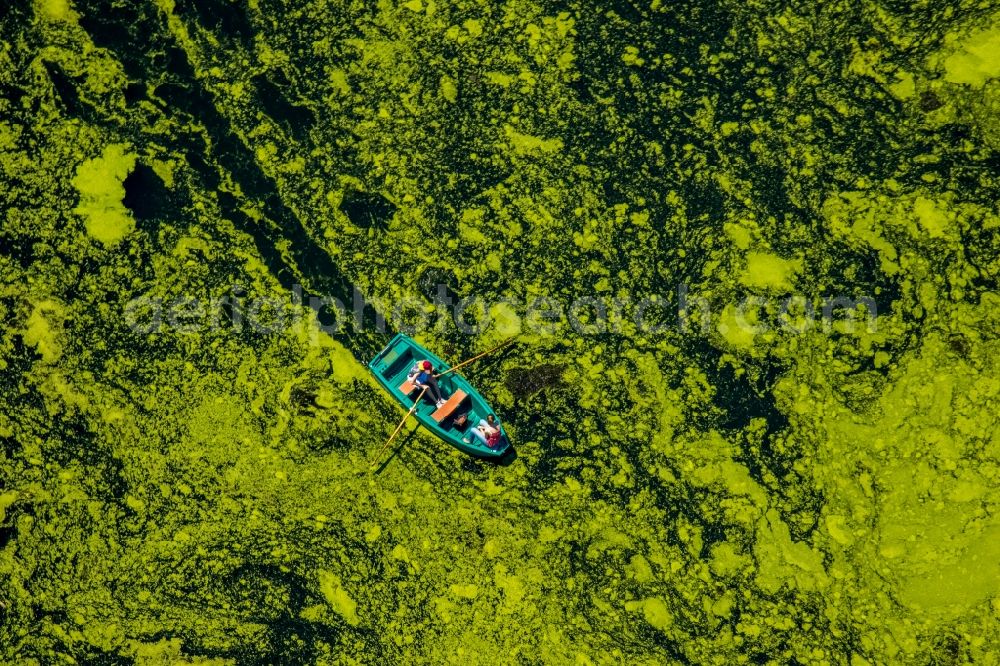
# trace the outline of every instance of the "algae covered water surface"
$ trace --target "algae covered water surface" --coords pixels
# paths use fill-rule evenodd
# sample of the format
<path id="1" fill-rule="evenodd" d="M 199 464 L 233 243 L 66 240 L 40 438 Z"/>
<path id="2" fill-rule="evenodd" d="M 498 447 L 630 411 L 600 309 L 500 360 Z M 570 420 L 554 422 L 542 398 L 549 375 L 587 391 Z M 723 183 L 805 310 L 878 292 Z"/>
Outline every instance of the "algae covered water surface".
<path id="1" fill-rule="evenodd" d="M 638 2 L 425 0 L 5 0 L 0 7 L 0 659 L 11 664 L 996 664 L 1000 658 L 1000 215 L 1000 2 L 696 0 Z M 454 364 L 513 336 L 516 343 L 464 369 L 504 422 L 516 452 L 497 465 L 465 456 L 410 423 L 380 457 L 378 453 L 405 412 L 371 378 L 364 364 L 400 329 Z"/>

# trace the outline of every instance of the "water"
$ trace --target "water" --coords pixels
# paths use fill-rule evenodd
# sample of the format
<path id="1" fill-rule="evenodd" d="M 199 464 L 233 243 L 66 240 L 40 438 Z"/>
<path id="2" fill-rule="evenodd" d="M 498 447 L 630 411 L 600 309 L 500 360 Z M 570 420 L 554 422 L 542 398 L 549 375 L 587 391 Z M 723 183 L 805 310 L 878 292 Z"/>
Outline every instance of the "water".
<path id="1" fill-rule="evenodd" d="M 566 3 L 350 5 L 326 2 L 61 2 L 8 2 L 0 11 L 0 162 L 3 198 L 0 313 L 0 569 L 10 582 L 0 593 L 0 656 L 12 663 L 517 663 L 991 663 L 997 642 L 997 360 L 996 109 L 1000 71 L 975 54 L 993 44 L 997 7 L 851 3 Z M 507 427 L 518 456 L 502 466 L 466 457 L 409 425 L 372 472 L 370 461 L 403 415 L 362 364 L 416 316 L 392 317 L 405 299 L 431 304 L 439 290 L 453 300 L 475 296 L 495 305 L 486 328 L 471 336 L 452 324 L 420 333 L 420 342 L 455 363 L 516 334 L 517 344 L 470 367 L 467 374 Z M 533 325 L 522 306 L 541 294 L 566 309 L 579 297 L 634 303 L 661 295 L 655 330 L 627 317 L 602 332 L 584 332 L 564 319 L 548 333 Z M 877 318 L 795 331 L 779 322 L 790 295 L 821 309 L 825 298 L 873 299 Z M 125 313 L 138 298 L 215 305 L 150 333 L 134 330 Z M 329 295 L 352 309 L 356 289 L 369 303 L 363 324 L 326 332 L 300 302 Z M 273 299 L 293 324 L 270 331 L 251 326 L 253 298 Z M 677 295 L 681 284 L 709 308 L 708 326 L 680 326 Z M 760 298 L 761 332 L 733 327 L 752 298 Z M 92 232 L 108 219 L 127 223 L 100 238 Z"/>

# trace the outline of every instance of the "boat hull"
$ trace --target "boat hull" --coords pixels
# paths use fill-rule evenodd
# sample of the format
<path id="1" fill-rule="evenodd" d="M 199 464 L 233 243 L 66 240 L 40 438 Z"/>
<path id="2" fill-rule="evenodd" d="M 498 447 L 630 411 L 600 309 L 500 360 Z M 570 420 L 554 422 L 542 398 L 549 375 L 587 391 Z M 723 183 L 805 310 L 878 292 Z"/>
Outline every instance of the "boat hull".
<path id="1" fill-rule="evenodd" d="M 414 416 L 425 428 L 456 448 L 470 455 L 486 458 L 499 458 L 507 453 L 511 445 L 501 424 L 501 443 L 493 450 L 469 434 L 471 429 L 489 414 L 493 413 L 489 405 L 464 377 L 456 373 L 451 373 L 439 379 L 439 385 L 447 397 L 461 390 L 467 395 L 452 414 L 439 423 L 431 416 L 436 410 L 434 403 L 425 396 L 415 410 Z M 441 373 L 451 368 L 448 364 L 404 334 L 399 333 L 367 365 L 375 378 L 404 409 L 410 410 L 419 394 L 419 389 L 406 394 L 401 388 L 405 383 L 407 373 L 416 361 L 427 359 L 434 364 L 436 373 Z M 461 426 L 456 425 L 456 416 L 466 415 L 466 423 Z M 472 442 L 466 442 L 462 439 L 467 436 Z"/>

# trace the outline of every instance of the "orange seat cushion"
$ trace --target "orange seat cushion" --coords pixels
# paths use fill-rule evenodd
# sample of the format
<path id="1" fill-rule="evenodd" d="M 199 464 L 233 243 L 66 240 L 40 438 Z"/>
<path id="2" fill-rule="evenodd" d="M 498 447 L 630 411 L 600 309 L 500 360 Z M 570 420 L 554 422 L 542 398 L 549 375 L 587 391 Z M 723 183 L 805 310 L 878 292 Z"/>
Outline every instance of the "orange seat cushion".
<path id="1" fill-rule="evenodd" d="M 463 390 L 456 390 L 449 398 L 444 405 L 439 408 L 432 414 L 432 418 L 439 423 L 453 412 L 467 395 Z"/>
<path id="2" fill-rule="evenodd" d="M 409 395 L 415 388 L 415 384 L 412 381 L 408 380 L 399 386 L 399 390 L 405 395 Z"/>

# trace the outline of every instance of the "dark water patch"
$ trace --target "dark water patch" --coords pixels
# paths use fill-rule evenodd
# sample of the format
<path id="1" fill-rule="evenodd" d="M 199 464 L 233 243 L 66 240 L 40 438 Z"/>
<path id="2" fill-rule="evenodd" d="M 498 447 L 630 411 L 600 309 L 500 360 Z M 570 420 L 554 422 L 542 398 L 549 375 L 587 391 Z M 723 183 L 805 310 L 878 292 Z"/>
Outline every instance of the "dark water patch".
<path id="1" fill-rule="evenodd" d="M 204 99 L 201 100 L 193 99 L 191 91 L 189 87 L 183 84 L 172 81 L 167 81 L 156 86 L 152 93 L 158 98 L 173 112 L 182 112 L 194 118 L 197 113 L 197 107 L 201 104 L 209 102 Z"/>
<path id="2" fill-rule="evenodd" d="M 460 467 L 462 471 L 473 476 L 482 476 L 489 468 L 488 462 L 475 457 L 467 456 L 462 459 Z"/>
<path id="3" fill-rule="evenodd" d="M 189 166 L 199 177 L 203 185 L 210 191 L 216 191 L 221 195 L 218 189 L 221 184 L 221 178 L 218 172 L 210 166 L 203 155 L 198 150 L 186 150 L 184 153 L 185 160 Z"/>
<path id="4" fill-rule="evenodd" d="M 5 256 L 15 259 L 22 269 L 26 268 L 34 262 L 36 257 L 35 246 L 36 239 L 30 236 L 22 235 L 10 235 L 6 230 L 0 230 L 0 256 Z"/>
<path id="5" fill-rule="evenodd" d="M 290 87 L 286 79 L 283 83 L 276 83 L 262 74 L 255 76 L 252 80 L 257 92 L 257 98 L 267 115 L 293 135 L 298 142 L 302 143 L 308 140 L 309 131 L 316 121 L 315 113 L 307 106 L 293 104 L 286 99 L 287 91 Z M 278 76 L 272 73 L 272 77 Z"/>
<path id="6" fill-rule="evenodd" d="M 630 0 L 621 0 L 613 5 L 605 14 L 605 18 L 619 17 L 629 22 L 636 24 L 640 24 L 646 19 L 647 11 L 645 7 L 638 7 L 635 3 Z"/>
<path id="7" fill-rule="evenodd" d="M 873 355 L 867 355 L 855 362 L 857 369 L 844 375 L 843 380 L 834 385 L 833 390 L 843 404 L 856 414 L 878 418 L 876 410 L 880 409 L 879 402 L 884 388 L 888 382 L 888 368 L 875 368 L 873 359 Z"/>
<path id="8" fill-rule="evenodd" d="M 693 183 L 684 188 L 684 200 L 690 218 L 695 219 L 701 218 L 716 221 L 722 219 L 725 213 L 725 197 L 717 185 L 713 183 Z"/>
<path id="9" fill-rule="evenodd" d="M 146 86 L 141 83 L 136 83 L 132 82 L 127 85 L 124 91 L 124 96 L 125 100 L 128 105 L 133 105 L 146 98 Z"/>
<path id="10" fill-rule="evenodd" d="M 795 208 L 790 201 L 786 184 L 786 171 L 780 167 L 764 164 L 758 161 L 747 170 L 754 190 L 754 201 L 764 207 L 768 213 L 779 218 L 787 212 Z"/>
<path id="11" fill-rule="evenodd" d="M 777 489 L 781 497 L 784 508 L 779 511 L 783 522 L 787 524 L 791 537 L 797 541 L 811 541 L 816 530 L 820 524 L 820 519 L 826 506 L 826 496 L 822 491 L 816 490 L 812 479 L 797 474 L 791 473 L 781 479 Z"/>
<path id="12" fill-rule="evenodd" d="M 69 302 L 89 302 L 102 301 L 110 304 L 119 312 L 123 312 L 127 303 L 143 285 L 151 285 L 156 276 L 152 258 L 153 250 L 145 236 L 138 234 L 130 235 L 120 241 L 114 259 L 109 262 L 104 254 L 94 253 L 82 256 L 73 247 L 62 247 L 54 248 L 55 255 L 64 262 L 68 274 L 63 286 L 63 298 Z M 119 289 L 106 289 L 99 287 L 93 277 L 104 276 L 126 267 L 129 272 L 129 281 Z M 130 338 L 131 329 L 122 317 L 88 316 L 90 320 L 112 328 L 126 339 Z M 88 353 L 97 353 L 107 348 L 86 347 L 89 336 L 70 335 L 66 341 L 65 353 L 72 357 L 73 352 L 86 348 Z M 73 322 L 72 316 L 67 322 Z"/>
<path id="13" fill-rule="evenodd" d="M 452 196 L 455 201 L 462 201 L 469 202 L 482 198 L 484 194 L 509 178 L 512 173 L 510 165 L 505 162 L 498 164 L 490 159 L 483 158 L 473 159 L 466 154 L 459 159 L 453 161 L 453 172 L 457 179 L 455 185 L 450 188 L 453 192 Z"/>
<path id="14" fill-rule="evenodd" d="M 251 236 L 265 264 L 283 287 L 290 292 L 298 282 L 297 273 L 285 263 L 281 254 L 275 245 L 270 235 L 260 228 L 260 225 L 241 210 L 240 201 L 231 193 L 220 190 L 217 194 L 217 201 L 224 217 L 231 220 L 243 229 L 256 231 Z"/>
<path id="15" fill-rule="evenodd" d="M 625 184 L 614 178 L 608 178 L 603 181 L 602 186 L 604 200 L 608 206 L 613 206 L 624 203 L 628 203 L 628 196 L 625 191 Z"/>
<path id="16" fill-rule="evenodd" d="M 691 345 L 690 351 L 714 388 L 713 404 L 717 411 L 703 416 L 702 422 L 694 425 L 700 429 L 721 428 L 735 435 L 743 453 L 735 459 L 747 466 L 750 477 L 767 489 L 774 485 L 765 477 L 765 470 L 774 477 L 781 478 L 786 474 L 794 460 L 777 454 L 773 446 L 774 439 L 788 430 L 789 418 L 778 408 L 773 388 L 783 369 L 776 362 L 758 369 L 749 368 L 741 374 L 730 363 L 720 363 L 722 352 L 705 341 L 699 341 Z M 764 420 L 764 430 L 752 439 L 741 436 L 743 430 L 756 419 Z"/>
<path id="17" fill-rule="evenodd" d="M 307 621 L 290 613 L 279 620 L 270 624 L 268 628 L 270 630 L 269 651 L 261 655 L 258 664 L 307 664 L 316 663 L 322 653 L 319 645 L 323 643 L 332 647 L 339 643 L 339 632 L 326 625 Z"/>
<path id="18" fill-rule="evenodd" d="M 925 663 L 932 666 L 948 666 L 975 663 L 969 640 L 953 628 L 947 626 L 930 637 L 930 646 L 927 651 Z"/>
<path id="19" fill-rule="evenodd" d="M 192 95 L 190 99 L 194 102 L 211 102 L 209 93 L 197 81 L 193 65 L 189 61 L 187 54 L 181 46 L 171 41 L 172 37 L 165 34 L 165 48 L 161 51 L 152 52 L 156 69 L 164 72 L 168 77 L 190 89 Z M 197 115 L 198 109 L 194 109 L 192 115 Z M 211 109 L 215 111 L 214 104 Z"/>
<path id="20" fill-rule="evenodd" d="M 155 171 L 146 164 L 139 163 L 125 179 L 123 183 L 125 194 L 122 202 L 132 213 L 136 220 L 138 228 L 151 234 L 155 239 L 156 222 L 170 219 L 180 208 L 172 201 L 174 195 Z"/>
<path id="21" fill-rule="evenodd" d="M 625 630 L 613 636 L 612 643 L 621 655 L 620 663 L 650 663 L 669 664 L 673 666 L 688 666 L 692 664 L 683 651 L 681 643 L 669 637 L 662 631 L 642 620 L 626 624 Z M 580 611 L 588 620 L 591 626 L 599 627 L 608 621 L 606 614 L 595 606 L 581 606 Z M 677 621 L 680 626 L 687 624 L 678 618 Z M 629 660 L 632 655 L 637 656 L 635 661 Z"/>
<path id="22" fill-rule="evenodd" d="M 71 416 L 64 415 L 50 424 L 45 438 L 44 449 L 46 459 L 67 468 L 79 463 L 91 473 L 88 482 L 95 497 L 113 503 L 125 496 L 128 491 L 128 484 L 124 477 L 124 467 L 122 461 L 113 455 L 111 448 L 91 431 L 85 418 L 79 415 Z"/>
<path id="23" fill-rule="evenodd" d="M 550 363 L 529 367 L 520 367 L 509 369 L 505 374 L 505 384 L 508 390 L 519 399 L 527 399 L 544 390 L 559 388 L 564 385 L 563 376 L 567 366 L 559 364 Z"/>
<path id="24" fill-rule="evenodd" d="M 918 102 L 920 110 L 925 113 L 929 113 L 941 108 L 945 104 L 933 90 L 926 90 L 921 92 Z"/>
<path id="25" fill-rule="evenodd" d="M 92 107 L 81 99 L 77 87 L 83 77 L 70 77 L 58 64 L 48 61 L 43 61 L 44 66 L 58 98 L 66 112 L 69 116 L 83 119 L 91 122 L 95 120 L 96 116 Z"/>
<path id="26" fill-rule="evenodd" d="M 1000 164 L 985 162 L 976 162 L 956 158 L 941 169 L 946 171 L 950 181 L 950 189 L 963 193 L 963 199 L 990 208 L 996 200 L 996 190 L 992 187 L 984 187 L 983 176 L 1000 172 Z"/>
<path id="27" fill-rule="evenodd" d="M 772 390 L 774 384 L 782 370 L 778 365 L 769 365 L 757 380 L 753 379 L 750 372 L 739 373 L 730 363 L 718 364 L 721 353 L 706 345 L 701 348 L 707 362 L 700 365 L 709 377 L 710 384 L 716 389 L 715 403 L 725 414 L 718 426 L 727 429 L 743 429 L 753 420 L 761 418 L 766 421 L 769 432 L 779 432 L 788 426 L 788 418 L 778 409 Z"/>
<path id="28" fill-rule="evenodd" d="M 584 457 L 578 452 L 563 448 L 557 440 L 566 437 L 573 419 L 569 416 L 554 418 L 555 409 L 550 409 L 544 393 L 536 399 L 529 402 L 516 401 L 511 408 L 494 408 L 495 413 L 502 423 L 515 424 L 519 435 L 518 441 L 511 441 L 512 445 L 530 441 L 540 442 L 545 449 L 536 466 L 531 470 L 532 476 L 542 483 L 550 483 L 554 478 L 558 480 L 566 469 L 580 469 L 585 462 Z M 555 476 L 558 468 L 560 476 Z"/>
<path id="29" fill-rule="evenodd" d="M 961 123 L 949 123 L 935 127 L 933 148 L 930 144 L 927 147 L 932 149 L 927 152 L 932 152 L 934 147 L 939 147 L 943 145 L 955 149 L 961 149 L 964 143 L 975 139 L 973 128 L 969 124 Z"/>
<path id="30" fill-rule="evenodd" d="M 1000 255 L 1000 232 L 993 230 L 986 230 L 980 227 L 976 227 L 968 232 L 962 234 L 963 246 L 966 259 L 978 270 L 978 275 L 972 277 L 970 283 L 973 289 L 977 291 L 997 290 L 1000 277 L 1000 264 L 997 260 Z"/>
<path id="31" fill-rule="evenodd" d="M 946 343 L 950 352 L 960 358 L 966 361 L 971 361 L 971 356 L 972 346 L 967 336 L 959 332 L 949 334 Z"/>
<path id="32" fill-rule="evenodd" d="M 95 45 L 100 48 L 105 48 L 114 53 L 129 79 L 142 81 L 147 79 L 148 72 L 145 61 L 146 54 L 143 49 L 137 47 L 133 31 L 141 31 L 156 29 L 150 24 L 154 21 L 147 16 L 147 12 L 157 10 L 149 8 L 152 3 L 134 2 L 115 2 L 115 0 L 89 0 L 84 3 L 79 3 L 76 10 L 80 16 L 78 23 L 90 36 Z"/>
<path id="33" fill-rule="evenodd" d="M 60 258 L 64 259 L 69 271 L 75 272 L 75 279 L 66 282 L 63 293 L 66 299 L 70 301 L 89 301 L 96 298 L 113 296 L 114 291 L 103 291 L 98 294 L 94 294 L 94 288 L 90 281 L 93 276 L 98 275 L 104 270 L 103 261 L 94 255 L 86 255 L 82 257 L 76 252 L 70 251 L 59 252 Z M 122 241 L 122 245 L 127 247 L 135 241 L 131 237 Z M 151 277 L 152 273 L 146 273 L 146 277 Z M 71 345 L 73 340 L 68 341 Z"/>
<path id="34" fill-rule="evenodd" d="M 833 282 L 829 289 L 832 294 L 856 299 L 866 297 L 874 299 L 880 315 L 892 313 L 894 303 L 902 297 L 901 287 L 898 280 L 882 271 L 880 253 L 874 249 L 855 249 L 829 239 L 835 249 L 824 253 L 819 259 L 822 262 L 829 262 L 827 267 L 822 270 L 808 271 L 812 274 L 828 276 Z"/>
<path id="35" fill-rule="evenodd" d="M 724 10 L 697 3 L 681 2 L 658 13 L 615 5 L 617 15 L 607 16 L 603 7 L 589 7 L 576 13 L 576 63 L 579 76 L 572 84 L 578 101 L 594 107 L 577 113 L 580 123 L 564 139 L 571 151 L 579 154 L 578 159 L 609 174 L 603 182 L 605 199 L 609 205 L 645 199 L 653 217 L 663 212 L 664 182 L 670 182 L 677 177 L 673 166 L 688 159 L 680 153 L 682 146 L 690 144 L 711 163 L 717 159 L 714 151 L 707 147 L 705 134 L 693 124 L 690 117 L 701 103 L 700 96 L 685 95 L 680 110 L 661 101 L 680 84 L 691 94 L 700 86 L 718 86 L 703 73 L 699 45 L 719 43 L 728 31 L 731 20 Z M 650 62 L 638 67 L 625 63 L 621 56 L 627 47 L 639 47 L 641 56 Z M 594 104 L 597 97 L 615 99 L 615 107 L 629 111 L 613 118 L 604 113 L 604 104 Z M 654 54 L 670 53 L 676 64 L 669 66 L 652 64 Z M 657 142 L 665 152 L 663 164 L 646 149 L 650 142 Z M 691 69 L 684 82 L 679 82 L 676 72 L 686 66 Z"/>
<path id="36" fill-rule="evenodd" d="M 314 663 L 321 655 L 320 644 L 324 643 L 332 647 L 339 644 L 340 631 L 329 625 L 310 622 L 300 618 L 299 614 L 306 605 L 322 602 L 310 591 L 309 581 L 293 572 L 282 571 L 277 565 L 251 564 L 240 567 L 228 575 L 220 589 L 225 593 L 236 612 L 253 622 L 267 626 L 266 644 L 252 647 L 244 643 L 236 649 L 219 649 L 205 645 L 203 639 L 195 633 L 186 640 L 182 652 L 189 656 L 236 659 L 241 664 L 299 664 Z"/>
<path id="37" fill-rule="evenodd" d="M 721 514 L 711 509 L 717 507 L 721 498 L 720 494 L 708 488 L 696 487 L 684 482 L 685 473 L 668 459 L 657 458 L 656 464 L 668 468 L 677 481 L 665 485 L 656 475 L 639 475 L 636 479 L 637 488 L 645 489 L 655 498 L 654 505 L 665 512 L 665 528 L 664 541 L 666 545 L 683 548 L 685 543 L 680 534 L 680 527 L 685 524 L 698 527 L 702 540 L 702 547 L 699 557 L 704 561 L 713 544 L 725 541 L 740 543 L 744 533 L 721 519 Z M 624 492 L 618 500 L 621 506 L 627 506 L 632 497 Z M 642 470 L 648 457 L 637 457 L 632 464 L 642 464 Z"/>
<path id="38" fill-rule="evenodd" d="M 4 0 L 0 5 L 0 28 L 5 35 L 8 27 L 12 26 L 17 34 L 20 34 L 24 26 L 29 25 L 33 14 L 32 7 L 32 0 Z"/>
<path id="39" fill-rule="evenodd" d="M 22 335 L 16 334 L 11 337 L 11 346 L 4 356 L 7 366 L 0 374 L 0 395 L 6 398 L 11 406 L 17 403 L 29 403 L 41 407 L 41 397 L 34 391 L 23 391 L 22 387 L 26 385 L 28 376 L 35 362 L 42 358 L 35 347 L 25 343 Z"/>
<path id="40" fill-rule="evenodd" d="M 245 0 L 177 0 L 175 4 L 175 11 L 182 16 L 194 17 L 198 23 L 212 31 L 214 36 L 236 41 L 246 49 L 252 49 L 255 31 L 249 19 L 245 5 Z"/>
<path id="41" fill-rule="evenodd" d="M 14 106 L 18 106 L 27 93 L 18 86 L 6 84 L 0 84 L 0 97 L 10 102 Z"/>
<path id="42" fill-rule="evenodd" d="M 294 385 L 290 391 L 289 398 L 289 403 L 291 407 L 300 413 L 310 410 L 317 404 L 315 402 L 318 395 L 319 388 L 314 382 L 307 385 Z"/>
<path id="43" fill-rule="evenodd" d="M 12 296 L 0 296 L 0 326 L 7 326 L 14 330 L 17 326 L 18 318 L 17 310 L 18 311 L 20 300 Z"/>
<path id="44" fill-rule="evenodd" d="M 899 150 L 895 145 L 909 143 L 909 138 L 896 136 L 892 120 L 897 116 L 893 111 L 882 108 L 866 94 L 865 89 L 857 92 L 833 91 L 829 93 L 866 110 L 849 123 L 839 118 L 837 110 L 825 109 L 836 121 L 830 134 L 817 136 L 811 141 L 825 146 L 828 156 L 820 165 L 816 179 L 827 186 L 848 190 L 855 189 L 857 174 L 864 174 L 866 178 L 876 182 L 883 181 L 895 175 L 898 169 Z M 803 112 L 809 112 L 810 108 L 803 108 Z"/>
<path id="45" fill-rule="evenodd" d="M 356 191 L 351 191 L 344 194 L 340 209 L 355 226 L 366 229 L 372 228 L 385 229 L 398 208 L 382 195 L 378 193 L 371 193 Z"/>
<path id="46" fill-rule="evenodd" d="M 530 432 L 533 440 L 543 443 L 544 449 L 532 472 L 536 484 L 540 487 L 562 482 L 567 478 L 573 478 L 583 483 L 587 483 L 580 473 L 590 459 L 590 453 L 564 448 L 556 441 L 560 438 L 564 438 L 569 430 L 558 427 L 549 420 L 549 427 L 536 429 L 518 424 L 518 432 Z"/>
<path id="47" fill-rule="evenodd" d="M 227 575 L 220 589 L 228 595 L 236 613 L 244 615 L 252 621 L 269 624 L 279 619 L 287 612 L 297 613 L 308 604 L 319 600 L 309 590 L 308 581 L 293 572 L 282 571 L 280 567 L 264 564 L 248 564 L 239 567 Z"/>
<path id="48" fill-rule="evenodd" d="M 585 104 L 589 104 L 595 102 L 596 98 L 587 80 L 582 77 L 576 77 L 566 85 L 576 94 L 577 99 Z"/>
<path id="49" fill-rule="evenodd" d="M 602 75 L 605 80 L 628 80 L 627 74 L 634 72 L 647 76 L 655 68 L 651 65 L 644 68 L 632 68 L 621 59 L 625 46 L 641 45 L 643 53 L 671 53 L 679 62 L 673 69 L 679 70 L 685 65 L 697 65 L 700 44 L 721 44 L 733 21 L 724 7 L 693 0 L 682 0 L 662 7 L 660 12 L 651 13 L 631 2 L 617 3 L 609 13 L 603 5 L 588 6 L 582 11 L 566 2 L 553 2 L 553 11 L 569 11 L 576 14 L 577 46 L 577 70 L 584 76 Z"/>
<path id="50" fill-rule="evenodd" d="M 343 437 L 333 436 L 327 433 L 318 433 L 312 436 L 301 436 L 308 451 L 314 454 L 328 454 L 334 452 L 346 452 L 351 450 L 356 447 L 355 443 L 349 439 Z M 311 459 L 311 456 L 304 456 L 301 462 L 306 463 Z"/>
<path id="51" fill-rule="evenodd" d="M 453 270 L 436 266 L 428 266 L 421 271 L 417 281 L 417 285 L 422 295 L 432 302 L 438 299 L 456 302 L 461 298 L 458 293 L 459 281 Z M 453 354 L 455 350 L 441 350 L 445 355 L 449 356 Z"/>
<path id="52" fill-rule="evenodd" d="M 628 576 L 623 568 L 631 555 L 644 552 L 616 548 L 594 555 L 590 553 L 592 545 L 601 544 L 601 536 L 562 543 L 565 552 L 559 555 L 568 565 L 568 578 L 583 575 L 592 581 L 607 579 L 610 571 L 616 571 L 624 578 Z M 614 645 L 626 653 L 644 654 L 647 658 L 651 651 L 657 653 L 664 663 L 677 664 L 690 664 L 679 643 L 667 637 L 664 633 L 647 622 L 638 621 L 627 624 L 613 639 Z M 704 611 L 676 598 L 664 598 L 677 626 L 697 634 L 701 632 L 699 617 Z M 596 626 L 607 620 L 603 611 L 585 595 L 576 600 L 574 608 Z M 646 596 L 645 585 L 634 589 L 629 596 Z"/>
<path id="53" fill-rule="evenodd" d="M 13 456 L 20 447 L 18 440 L 14 437 L 0 436 L 0 452 L 9 457 Z"/>
<path id="54" fill-rule="evenodd" d="M 712 545 L 727 541 L 727 532 L 725 524 L 706 522 L 701 526 L 702 547 L 697 558 L 705 562 L 710 561 Z"/>

